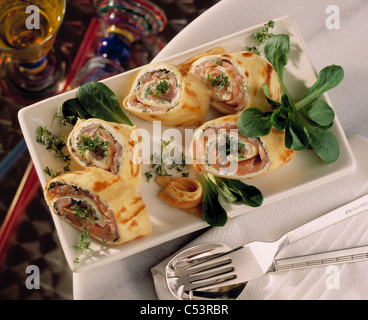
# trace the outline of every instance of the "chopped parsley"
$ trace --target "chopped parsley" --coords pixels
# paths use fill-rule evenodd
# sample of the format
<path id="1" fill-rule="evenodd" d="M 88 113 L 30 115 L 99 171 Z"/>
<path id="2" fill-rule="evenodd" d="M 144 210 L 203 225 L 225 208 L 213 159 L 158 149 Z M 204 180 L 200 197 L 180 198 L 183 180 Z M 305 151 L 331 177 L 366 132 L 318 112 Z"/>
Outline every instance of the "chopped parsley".
<path id="1" fill-rule="evenodd" d="M 230 85 L 230 81 L 228 76 L 224 76 L 224 74 L 218 75 L 214 76 L 216 77 L 211 77 L 211 75 L 209 74 L 207 74 L 206 82 L 208 82 L 209 83 L 211 87 L 215 87 L 218 89 L 222 89 L 225 87 Z"/>
<path id="2" fill-rule="evenodd" d="M 77 146 L 81 156 L 84 157 L 85 153 L 88 151 L 99 157 L 106 158 L 108 149 L 109 143 L 108 141 L 101 140 L 99 136 L 97 134 L 93 137 L 88 137 L 85 135 L 80 136 L 79 139 Z"/>
<path id="3" fill-rule="evenodd" d="M 146 99 L 148 95 L 153 95 L 157 97 L 163 97 L 167 92 L 171 86 L 166 80 L 162 80 L 153 87 L 155 88 L 153 88 L 150 86 L 146 88 L 145 93 L 145 94 Z"/>
<path id="4" fill-rule="evenodd" d="M 81 203 L 83 202 L 81 201 L 72 200 L 72 204 L 74 204 L 70 207 L 74 212 L 74 214 L 73 215 L 83 221 L 88 219 L 96 222 L 97 218 L 93 217 L 91 210 L 87 205 Z"/>
<path id="5" fill-rule="evenodd" d="M 169 84 L 166 80 L 164 80 L 160 82 L 155 86 L 155 95 L 161 97 L 165 95 L 171 86 Z"/>

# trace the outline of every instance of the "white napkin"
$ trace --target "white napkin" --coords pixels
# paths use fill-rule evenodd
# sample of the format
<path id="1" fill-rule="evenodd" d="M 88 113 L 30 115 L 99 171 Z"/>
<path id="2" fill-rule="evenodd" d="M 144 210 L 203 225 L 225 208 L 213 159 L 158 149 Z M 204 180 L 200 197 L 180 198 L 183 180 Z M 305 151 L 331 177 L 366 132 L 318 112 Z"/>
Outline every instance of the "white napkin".
<path id="1" fill-rule="evenodd" d="M 356 158 L 358 169 L 352 174 L 316 188 L 266 206 L 261 207 L 232 219 L 223 227 L 210 229 L 191 242 L 182 249 L 198 244 L 209 242 L 223 243 L 234 248 L 238 246 L 255 240 L 268 241 L 276 240 L 285 233 L 354 199 L 368 193 L 368 139 L 362 136 L 354 135 L 348 139 Z M 313 268 L 270 273 L 256 280 L 249 282 L 239 299 L 368 299 L 368 261 Z M 285 248 L 278 257 L 288 257 L 352 247 L 357 246 L 368 245 L 368 210 L 358 215 L 341 222 L 292 244 Z M 165 285 L 164 271 L 167 263 L 173 256 L 172 255 L 151 269 L 157 295 L 159 299 L 174 299 Z"/>

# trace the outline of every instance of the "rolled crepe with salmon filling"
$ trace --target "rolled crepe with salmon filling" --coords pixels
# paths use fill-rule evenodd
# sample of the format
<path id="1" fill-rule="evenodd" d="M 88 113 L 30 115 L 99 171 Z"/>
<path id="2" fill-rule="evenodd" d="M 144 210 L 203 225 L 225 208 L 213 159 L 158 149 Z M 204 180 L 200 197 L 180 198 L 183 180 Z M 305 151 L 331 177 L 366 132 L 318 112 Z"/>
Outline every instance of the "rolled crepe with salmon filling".
<path id="1" fill-rule="evenodd" d="M 65 174 L 57 177 L 49 181 L 46 185 L 44 191 L 44 196 L 52 212 L 76 228 L 81 230 L 86 229 L 92 237 L 106 244 L 117 245 L 146 235 L 150 233 L 152 229 L 149 215 L 145 205 L 141 197 L 132 186 L 120 177 L 102 169 L 92 167 L 84 170 Z"/>
<path id="2" fill-rule="evenodd" d="M 273 68 L 266 60 L 255 54 L 250 52 L 229 53 L 210 55 L 201 55 L 198 59 L 192 58 L 189 71 L 199 77 L 207 86 L 212 91 L 210 103 L 213 108 L 225 114 L 232 114 L 240 112 L 246 108 L 251 107 L 256 107 L 266 111 L 272 110 L 271 106 L 267 101 L 263 88 L 264 83 L 268 84 L 270 96 L 273 100 L 280 101 L 281 91 L 278 81 L 277 74 Z"/>
<path id="3" fill-rule="evenodd" d="M 182 127 L 199 126 L 205 121 L 209 107 L 210 92 L 200 79 L 187 71 L 180 69 L 165 63 L 158 63 L 154 64 L 150 64 L 140 70 L 136 78 L 129 94 L 123 101 L 124 108 L 141 118 L 148 121 L 161 121 L 162 125 L 175 127 L 184 126 Z"/>
<path id="4" fill-rule="evenodd" d="M 86 120 L 79 119 L 73 129 L 68 136 L 67 145 L 69 151 L 74 160 L 79 164 L 85 167 L 97 167 L 103 169 L 120 176 L 131 184 L 136 188 L 140 185 L 141 179 L 141 169 L 140 167 L 138 149 L 134 147 L 134 142 L 131 138 L 131 135 L 136 128 L 132 126 L 110 122 L 93 118 Z"/>
<path id="5" fill-rule="evenodd" d="M 233 179 L 244 179 L 257 177 L 273 171 L 285 164 L 295 156 L 296 151 L 288 149 L 284 146 L 284 132 L 278 131 L 272 128 L 268 135 L 260 138 L 246 137 L 239 133 L 237 123 L 239 114 L 222 117 L 209 121 L 199 127 L 193 136 L 191 147 L 194 168 L 200 173 L 204 172 L 211 173 L 217 176 Z"/>

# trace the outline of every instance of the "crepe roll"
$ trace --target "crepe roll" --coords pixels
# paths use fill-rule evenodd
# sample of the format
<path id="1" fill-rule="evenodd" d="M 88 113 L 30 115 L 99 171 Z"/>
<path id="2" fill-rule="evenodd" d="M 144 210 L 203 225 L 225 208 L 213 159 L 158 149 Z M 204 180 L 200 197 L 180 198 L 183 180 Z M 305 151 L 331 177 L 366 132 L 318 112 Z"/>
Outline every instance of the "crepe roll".
<path id="1" fill-rule="evenodd" d="M 200 58 L 204 57 L 205 56 L 214 55 L 225 54 L 226 52 L 225 48 L 221 47 L 215 47 L 198 55 L 193 57 L 188 60 L 183 62 L 178 65 L 179 68 L 188 71 L 190 71 L 190 69 L 193 63 Z"/>
<path id="2" fill-rule="evenodd" d="M 269 88 L 270 96 L 273 100 L 280 101 L 281 91 L 278 81 L 277 74 L 273 68 L 267 61 L 256 54 L 248 52 L 229 53 L 199 56 L 198 59 L 192 58 L 189 71 L 199 77 L 207 86 L 211 91 L 211 95 L 210 106 L 224 114 L 234 114 L 240 112 L 249 107 L 257 107 L 264 111 L 268 111 L 272 109 L 266 98 L 263 89 L 263 84 L 266 83 Z"/>
<path id="3" fill-rule="evenodd" d="M 165 63 L 155 63 L 143 67 L 138 74 L 133 84 L 129 95 L 124 99 L 123 104 L 124 108 L 142 119 L 149 121 L 161 121 L 162 125 L 174 127 L 182 127 L 198 126 L 202 124 L 206 119 L 209 107 L 210 92 L 200 79 L 188 72 Z"/>
<path id="4" fill-rule="evenodd" d="M 277 169 L 289 161 L 296 155 L 296 151 L 287 149 L 284 144 L 284 132 L 278 131 L 272 128 L 269 134 L 263 137 L 256 138 L 243 136 L 238 131 L 237 125 L 239 114 L 225 116 L 209 121 L 204 124 L 194 133 L 191 146 L 193 158 L 193 167 L 200 173 L 205 172 L 213 174 L 217 176 L 233 179 L 245 179 L 257 177 L 273 171 Z"/>
<path id="5" fill-rule="evenodd" d="M 81 230 L 86 229 L 92 237 L 106 244 L 115 245 L 123 243 L 146 235 L 150 233 L 152 229 L 149 214 L 141 197 L 132 186 L 120 177 L 102 169 L 92 167 L 84 170 L 65 174 L 57 177 L 49 181 L 46 185 L 44 191 L 44 195 L 47 203 L 53 212 L 58 216 L 76 228 Z"/>
<path id="6" fill-rule="evenodd" d="M 97 167 L 103 169 L 120 176 L 131 184 L 136 188 L 141 184 L 141 170 L 139 160 L 139 156 L 137 153 L 137 148 L 134 148 L 134 142 L 131 138 L 132 132 L 137 129 L 132 126 L 110 122 L 93 118 L 86 120 L 79 119 L 73 129 L 68 136 L 67 145 L 69 151 L 74 160 L 79 164 L 85 167 Z"/>

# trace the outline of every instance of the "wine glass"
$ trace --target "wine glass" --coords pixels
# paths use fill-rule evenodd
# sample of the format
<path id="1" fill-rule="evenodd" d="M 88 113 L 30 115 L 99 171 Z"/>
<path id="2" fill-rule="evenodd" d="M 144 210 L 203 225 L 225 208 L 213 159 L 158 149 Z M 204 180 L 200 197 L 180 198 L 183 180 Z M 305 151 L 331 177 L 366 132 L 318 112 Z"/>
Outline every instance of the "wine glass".
<path id="1" fill-rule="evenodd" d="M 29 101 L 34 101 L 39 100 L 54 94 L 60 90 L 61 86 L 59 80 L 65 76 L 65 66 L 59 58 L 53 47 L 56 35 L 65 15 L 66 0 L 0 0 L 0 51 L 2 55 L 0 62 L 2 71 L 1 84 L 13 97 L 19 98 Z"/>
<path id="2" fill-rule="evenodd" d="M 134 54 L 142 56 L 142 50 L 135 50 L 139 47 L 132 48 L 132 43 L 136 44 L 138 40 L 148 44 L 144 51 L 154 51 L 157 46 L 154 41 L 150 41 L 149 37 L 163 31 L 167 23 L 167 18 L 165 12 L 156 4 L 148 0 L 94 0 L 93 2 L 100 20 L 103 36 L 98 43 L 96 56 L 90 59 L 71 83 L 71 88 L 78 87 L 88 82 L 100 80 L 119 73 L 131 68 L 135 64 L 130 60 Z"/>

